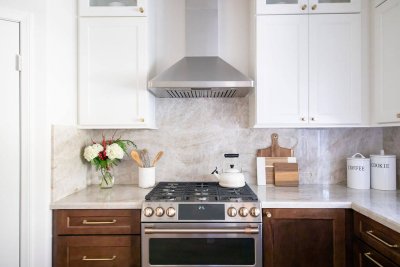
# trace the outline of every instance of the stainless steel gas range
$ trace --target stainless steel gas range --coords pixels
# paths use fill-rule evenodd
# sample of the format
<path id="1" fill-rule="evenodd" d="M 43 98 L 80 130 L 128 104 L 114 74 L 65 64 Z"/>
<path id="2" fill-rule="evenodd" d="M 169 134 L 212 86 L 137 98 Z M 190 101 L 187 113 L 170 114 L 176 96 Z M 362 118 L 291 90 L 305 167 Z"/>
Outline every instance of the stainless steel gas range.
<path id="1" fill-rule="evenodd" d="M 142 267 L 159 266 L 215 266 L 262 267 L 262 221 L 260 213 L 261 207 L 257 197 L 248 185 L 241 188 L 233 189 L 220 187 L 217 183 L 160 183 L 147 195 L 142 210 Z"/>

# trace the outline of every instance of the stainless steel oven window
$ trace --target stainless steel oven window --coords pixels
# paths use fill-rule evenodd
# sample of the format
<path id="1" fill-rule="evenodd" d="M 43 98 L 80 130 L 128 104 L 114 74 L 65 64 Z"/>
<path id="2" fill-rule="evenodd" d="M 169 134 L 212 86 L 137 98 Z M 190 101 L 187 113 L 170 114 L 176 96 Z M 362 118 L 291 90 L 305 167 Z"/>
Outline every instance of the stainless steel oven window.
<path id="1" fill-rule="evenodd" d="M 155 224 L 142 224 L 142 267 L 159 266 L 248 266 L 258 267 L 262 266 L 261 245 L 261 224 L 254 224 L 212 223 L 208 224 L 204 223 L 177 223 L 173 224 L 165 223 L 159 223 Z"/>

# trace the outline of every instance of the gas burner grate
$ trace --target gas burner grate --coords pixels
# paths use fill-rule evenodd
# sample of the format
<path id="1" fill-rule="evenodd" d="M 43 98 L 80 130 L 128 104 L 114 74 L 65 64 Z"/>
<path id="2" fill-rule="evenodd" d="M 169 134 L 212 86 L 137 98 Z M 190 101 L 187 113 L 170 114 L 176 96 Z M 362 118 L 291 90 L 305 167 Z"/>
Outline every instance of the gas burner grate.
<path id="1" fill-rule="evenodd" d="M 241 188 L 224 188 L 220 186 L 215 182 L 177 182 L 175 183 L 161 182 L 144 198 L 148 201 L 174 201 L 197 202 L 253 202 L 258 201 L 258 198 L 247 184 Z"/>

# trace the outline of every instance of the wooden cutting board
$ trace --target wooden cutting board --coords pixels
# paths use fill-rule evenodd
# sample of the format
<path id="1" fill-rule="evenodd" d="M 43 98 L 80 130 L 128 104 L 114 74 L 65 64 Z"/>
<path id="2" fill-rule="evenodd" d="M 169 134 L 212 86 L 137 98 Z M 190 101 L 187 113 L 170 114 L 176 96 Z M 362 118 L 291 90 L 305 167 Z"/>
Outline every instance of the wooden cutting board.
<path id="1" fill-rule="evenodd" d="M 294 154 L 293 149 L 285 148 L 279 146 L 279 141 L 278 143 L 279 135 L 275 133 L 274 132 L 271 136 L 271 146 L 267 148 L 263 149 L 259 149 L 257 152 L 257 157 L 293 157 Z"/>
<path id="2" fill-rule="evenodd" d="M 296 163 L 274 163 L 274 180 L 275 186 L 298 186 L 299 184 L 299 177 L 298 164 Z"/>

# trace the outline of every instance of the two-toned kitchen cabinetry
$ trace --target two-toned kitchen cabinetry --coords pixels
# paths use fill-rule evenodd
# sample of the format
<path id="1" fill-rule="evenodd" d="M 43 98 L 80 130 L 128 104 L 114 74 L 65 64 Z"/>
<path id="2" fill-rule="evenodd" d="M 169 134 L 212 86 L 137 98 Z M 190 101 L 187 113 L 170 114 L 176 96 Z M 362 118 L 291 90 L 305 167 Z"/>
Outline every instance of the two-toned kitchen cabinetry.
<path id="1" fill-rule="evenodd" d="M 384 124 L 393 124 L 400 125 L 400 48 L 400 0 L 375 1 L 375 5 L 373 9 L 374 31 L 373 36 L 374 68 L 373 97 L 373 113 L 374 115 L 373 122 Z"/>
<path id="2" fill-rule="evenodd" d="M 346 266 L 347 262 L 351 261 L 351 238 L 351 234 L 347 231 L 351 230 L 351 211 L 344 209 L 263 209 L 263 237 L 264 267 L 280 267 L 286 266 L 309 267 L 309 266 L 340 267 Z"/>
<path id="3" fill-rule="evenodd" d="M 105 266 L 132 267 L 140 267 L 140 210 L 56 210 L 53 214 L 53 266 L 60 267 Z"/>
<path id="4" fill-rule="evenodd" d="M 154 128 L 154 97 L 147 91 L 148 57 L 148 24 L 146 0 L 138 0 L 114 1 L 108 0 L 79 0 L 79 32 L 78 37 L 79 47 L 78 58 L 79 64 L 78 87 L 78 123 L 81 128 Z"/>
<path id="5" fill-rule="evenodd" d="M 361 4 L 359 0 L 330 1 L 326 0 L 288 0 L 284 1 L 268 0 L 256 0 L 256 21 L 255 25 L 256 45 L 256 85 L 254 107 L 255 116 L 253 120 L 255 127 L 282 126 L 300 126 L 356 125 L 362 123 L 361 58 L 362 53 L 361 44 Z"/>
<path id="6" fill-rule="evenodd" d="M 355 236 L 354 245 L 354 267 L 378 266 L 382 267 L 391 267 L 400 266 L 400 234 L 380 224 L 373 220 L 355 212 L 354 215 L 354 232 Z"/>

